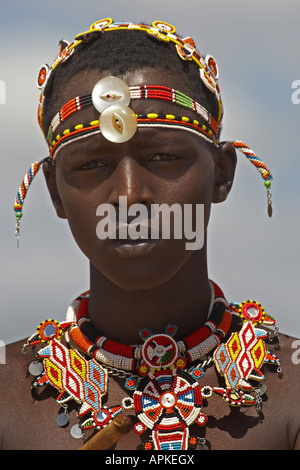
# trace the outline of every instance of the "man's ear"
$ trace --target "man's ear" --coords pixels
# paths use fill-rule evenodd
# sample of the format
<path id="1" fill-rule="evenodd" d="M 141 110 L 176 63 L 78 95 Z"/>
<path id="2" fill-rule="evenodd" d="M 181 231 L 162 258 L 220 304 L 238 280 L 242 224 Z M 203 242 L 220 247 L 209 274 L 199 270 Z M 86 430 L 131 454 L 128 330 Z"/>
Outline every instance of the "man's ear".
<path id="1" fill-rule="evenodd" d="M 46 161 L 43 165 L 43 170 L 46 182 L 52 201 L 58 217 L 65 219 L 67 218 L 65 212 L 63 205 L 58 192 L 56 180 L 56 166 L 49 161 Z"/>
<path id="2" fill-rule="evenodd" d="M 213 154 L 215 165 L 215 181 L 213 193 L 212 203 L 219 203 L 225 201 L 231 189 L 234 177 L 237 160 L 236 150 L 235 149 L 231 142 L 225 142 L 221 143 L 219 147 L 214 149 Z"/>

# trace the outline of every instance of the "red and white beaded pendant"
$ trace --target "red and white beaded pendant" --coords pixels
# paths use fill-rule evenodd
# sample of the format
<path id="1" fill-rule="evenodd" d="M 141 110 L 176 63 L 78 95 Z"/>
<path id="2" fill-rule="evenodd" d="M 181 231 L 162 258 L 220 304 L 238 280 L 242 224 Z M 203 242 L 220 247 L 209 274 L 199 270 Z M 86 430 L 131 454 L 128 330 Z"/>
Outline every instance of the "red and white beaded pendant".
<path id="1" fill-rule="evenodd" d="M 49 71 L 49 65 L 45 64 L 43 64 L 40 69 L 38 74 L 36 83 L 38 88 L 41 89 L 45 86 L 48 77 Z"/>
<path id="2" fill-rule="evenodd" d="M 175 334 L 177 328 L 173 325 L 168 325 L 165 330 L 167 334 L 159 334 L 153 335 L 149 329 L 144 329 L 139 333 L 145 342 L 142 348 L 142 363 L 138 371 L 144 378 L 138 383 L 133 396 L 133 404 L 138 421 L 133 430 L 140 435 L 148 429 L 152 430 L 151 439 L 145 443 L 144 449 L 167 450 L 187 450 L 194 440 L 190 441 L 189 434 L 189 426 L 195 422 L 201 426 L 205 425 L 206 419 L 201 410 L 202 402 L 201 388 L 197 381 L 188 373 L 182 370 L 186 363 L 186 359 L 180 356 L 177 343 L 168 333 Z"/>
<path id="3" fill-rule="evenodd" d="M 152 26 L 156 28 L 160 31 L 165 33 L 174 34 L 176 33 L 176 28 L 172 25 L 168 23 L 160 21 L 161 20 L 157 20 L 152 23 Z"/>

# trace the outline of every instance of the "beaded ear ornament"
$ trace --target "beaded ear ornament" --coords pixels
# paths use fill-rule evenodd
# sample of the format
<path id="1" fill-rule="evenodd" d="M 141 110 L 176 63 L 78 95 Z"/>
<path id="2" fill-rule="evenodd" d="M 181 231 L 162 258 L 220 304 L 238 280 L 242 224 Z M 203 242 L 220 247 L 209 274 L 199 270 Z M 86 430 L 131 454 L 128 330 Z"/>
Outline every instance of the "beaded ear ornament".
<path id="1" fill-rule="evenodd" d="M 65 411 L 58 414 L 57 426 L 65 426 L 68 422 L 68 402 L 73 399 L 79 406 L 77 413 L 80 423 L 76 433 L 71 429 L 72 437 L 84 437 L 84 431 L 90 429 L 102 430 L 119 412 L 134 410 L 137 420 L 134 426 L 134 432 L 139 435 L 149 432 L 150 436 L 143 444 L 145 450 L 168 450 L 207 449 L 208 444 L 204 439 L 190 433 L 190 427 L 195 425 L 204 428 L 209 418 L 203 411 L 213 396 L 220 397 L 231 407 L 255 406 L 259 414 L 262 407 L 262 396 L 266 391 L 265 378 L 261 369 L 267 363 L 276 366 L 279 377 L 281 373 L 279 358 L 267 351 L 265 342 L 270 335 L 260 325 L 275 326 L 274 339 L 278 335 L 275 320 L 267 314 L 259 303 L 249 300 L 240 304 L 228 303 L 219 287 L 212 281 L 212 300 L 208 319 L 202 327 L 180 341 L 174 339 L 177 331 L 176 325 L 168 324 L 163 334 L 153 334 L 147 327 L 139 332 L 144 344 L 130 346 L 108 339 L 94 328 L 88 316 L 89 292 L 84 293 L 76 299 L 68 309 L 66 320 L 60 324 L 51 319 L 41 323 L 23 347 L 34 346 L 40 343 L 43 347 L 35 352 L 35 361 L 29 365 L 29 371 L 36 377 L 33 383 L 34 388 L 47 385 L 54 387 L 58 392 L 57 402 Z M 125 387 L 133 396 L 125 396 L 120 403 L 113 406 L 103 405 L 102 400 L 109 392 L 108 375 L 119 375 L 126 380 Z M 224 383 L 224 387 L 207 385 L 205 371 L 212 363 Z M 233 314 L 238 314 L 243 323 L 242 329 L 229 334 Z"/>
<path id="2" fill-rule="evenodd" d="M 204 59 L 196 49 L 194 41 L 190 37 L 182 38 L 176 35 L 176 27 L 161 21 L 154 21 L 151 26 L 131 23 L 115 23 L 110 17 L 91 24 L 90 30 L 76 36 L 73 42 L 60 41 L 60 53 L 51 66 L 44 64 L 40 69 L 37 80 L 37 86 L 41 91 L 38 109 L 38 121 L 49 147 L 49 157 L 31 165 L 18 191 L 14 206 L 17 223 L 15 233 L 19 243 L 20 227 L 24 201 L 31 183 L 43 163 L 49 159 L 54 161 L 58 151 L 65 146 L 92 135 L 98 134 L 114 143 L 121 143 L 130 140 L 135 134 L 138 128 L 145 128 L 178 129 L 190 132 L 198 136 L 217 147 L 221 145 L 219 138 L 223 109 L 218 82 L 219 73 L 217 65 L 213 57 L 208 54 Z M 54 116 L 46 133 L 43 128 L 42 121 L 46 87 L 50 76 L 60 64 L 65 63 L 73 55 L 76 48 L 81 44 L 92 40 L 99 35 L 120 30 L 135 30 L 143 32 L 160 41 L 174 45 L 181 60 L 194 61 L 199 70 L 200 79 L 215 97 L 218 105 L 218 116 L 216 120 L 203 105 L 178 90 L 158 85 L 133 86 L 129 88 L 126 83 L 117 77 L 106 77 L 95 84 L 91 94 L 75 97 L 67 102 Z M 155 112 L 136 115 L 130 106 L 131 101 L 145 99 L 168 101 L 176 104 L 195 113 L 195 119 L 182 115 L 164 114 Z M 263 178 L 267 192 L 268 216 L 272 217 L 272 205 L 270 189 L 273 178 L 269 170 L 257 155 L 245 143 L 238 141 L 232 141 L 233 146 L 245 155 L 248 160 L 255 166 Z M 71 128 L 67 128 L 56 134 L 58 127 L 72 115 L 80 110 L 93 105 L 100 113 L 99 119 L 85 123 L 79 123 Z"/>

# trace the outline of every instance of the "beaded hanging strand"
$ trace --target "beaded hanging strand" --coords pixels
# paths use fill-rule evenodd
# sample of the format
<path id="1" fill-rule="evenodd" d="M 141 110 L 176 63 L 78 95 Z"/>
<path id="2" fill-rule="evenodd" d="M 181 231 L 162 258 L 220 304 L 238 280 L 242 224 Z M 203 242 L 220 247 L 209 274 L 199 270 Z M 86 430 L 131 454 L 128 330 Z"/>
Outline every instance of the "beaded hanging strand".
<path id="1" fill-rule="evenodd" d="M 248 159 L 257 169 L 261 175 L 264 180 L 264 184 L 267 190 L 267 211 L 270 218 L 273 212 L 272 205 L 270 189 L 273 178 L 270 172 L 266 166 L 258 157 L 247 145 L 240 141 L 232 141 L 233 146 L 245 155 Z"/>
<path id="2" fill-rule="evenodd" d="M 23 213 L 22 214 L 23 206 L 24 202 L 29 188 L 34 178 L 38 172 L 40 168 L 44 162 L 49 161 L 49 157 L 47 157 L 42 160 L 38 162 L 32 163 L 29 170 L 26 174 L 20 186 L 15 200 L 14 209 L 17 222 L 15 234 L 17 238 L 17 245 L 19 248 L 20 226 L 20 221 L 22 217 Z"/>

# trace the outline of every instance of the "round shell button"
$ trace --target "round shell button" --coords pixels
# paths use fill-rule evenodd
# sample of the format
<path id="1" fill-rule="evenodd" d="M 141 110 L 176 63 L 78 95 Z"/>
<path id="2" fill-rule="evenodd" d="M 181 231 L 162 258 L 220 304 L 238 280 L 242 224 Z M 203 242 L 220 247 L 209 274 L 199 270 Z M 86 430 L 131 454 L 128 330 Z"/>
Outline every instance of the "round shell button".
<path id="1" fill-rule="evenodd" d="M 131 139 L 134 135 L 137 129 L 137 120 L 136 115 L 132 109 L 126 106 L 115 105 L 111 105 L 104 110 L 100 116 L 99 121 L 100 130 L 103 136 L 108 140 L 115 143 L 122 143 L 127 141 Z"/>
<path id="2" fill-rule="evenodd" d="M 166 408 L 174 406 L 176 402 L 176 398 L 171 392 L 167 392 L 163 394 L 160 399 L 162 406 L 166 407 Z"/>
<path id="3" fill-rule="evenodd" d="M 129 87 L 127 85 L 124 81 L 117 77 L 105 77 L 96 83 L 93 89 L 92 94 L 92 100 L 93 104 L 97 110 L 101 113 L 108 107 L 115 104 L 126 106 L 128 106 L 131 99 Z"/>

